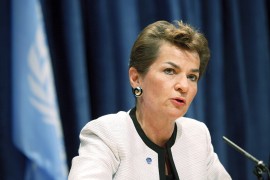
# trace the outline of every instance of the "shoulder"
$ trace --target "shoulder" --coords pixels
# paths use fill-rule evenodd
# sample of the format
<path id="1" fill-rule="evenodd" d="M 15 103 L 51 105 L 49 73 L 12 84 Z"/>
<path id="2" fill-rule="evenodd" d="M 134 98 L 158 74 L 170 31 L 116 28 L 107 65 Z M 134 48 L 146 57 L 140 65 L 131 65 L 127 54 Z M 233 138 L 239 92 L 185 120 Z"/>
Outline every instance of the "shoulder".
<path id="1" fill-rule="evenodd" d="M 130 117 L 129 115 L 129 111 L 125 112 L 126 111 L 119 111 L 119 112 L 111 114 L 104 115 L 96 119 L 94 119 L 87 123 L 85 127 L 95 125 L 105 126 L 109 126 L 113 124 L 115 125 L 116 124 L 121 124 L 121 122 L 125 121 Z"/>
<path id="2" fill-rule="evenodd" d="M 124 133 L 122 129 L 128 129 L 126 124 L 130 123 L 129 112 L 124 112 L 122 111 L 117 113 L 113 114 L 104 115 L 87 123 L 81 130 L 80 137 L 79 156 L 74 157 L 72 164 L 72 169 L 69 177 L 73 177 L 69 179 L 81 179 L 78 177 L 87 177 L 90 179 L 94 177 L 101 179 L 108 179 L 116 172 L 120 162 L 119 151 L 119 145 L 123 144 L 122 138 Z M 91 171 L 85 171 L 85 169 L 91 169 Z"/>
<path id="3" fill-rule="evenodd" d="M 209 136 L 209 131 L 206 125 L 202 122 L 195 119 L 190 118 L 186 117 L 182 117 L 178 119 L 177 118 L 176 122 L 178 130 L 178 133 L 182 135 L 180 136 L 190 136 L 188 137 L 195 136 L 200 136 L 201 138 Z"/>
<path id="4" fill-rule="evenodd" d="M 126 126 L 132 122 L 129 115 L 129 111 L 125 112 L 126 111 L 119 111 L 118 113 L 110 114 L 105 115 L 100 117 L 96 119 L 94 119 L 89 122 L 82 128 L 81 135 L 86 133 L 87 135 L 88 133 L 101 134 L 99 133 L 105 134 L 109 133 L 110 134 L 116 131 L 121 131 L 121 129 L 126 128 Z"/>
<path id="5" fill-rule="evenodd" d="M 176 121 L 176 124 L 183 127 L 184 128 L 190 128 L 199 129 L 203 129 L 207 128 L 205 124 L 202 122 L 195 119 L 190 118 L 186 117 L 180 117 L 182 118 L 178 118 Z"/>

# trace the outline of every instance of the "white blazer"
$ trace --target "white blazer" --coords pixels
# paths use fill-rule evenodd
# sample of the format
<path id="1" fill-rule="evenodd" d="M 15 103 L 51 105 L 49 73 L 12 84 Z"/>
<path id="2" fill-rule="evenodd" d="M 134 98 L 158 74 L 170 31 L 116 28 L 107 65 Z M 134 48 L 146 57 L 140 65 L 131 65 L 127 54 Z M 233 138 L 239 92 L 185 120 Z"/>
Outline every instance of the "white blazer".
<path id="1" fill-rule="evenodd" d="M 153 143 L 146 137 L 135 118 L 132 119 L 129 112 L 120 112 L 103 116 L 86 124 L 80 134 L 80 139 L 81 143 L 79 149 L 79 155 L 73 158 L 71 168 L 68 179 L 71 180 L 150 180 L 165 180 L 165 167 L 164 154 L 166 149 L 158 146 Z M 171 161 L 173 161 L 172 166 L 178 177 L 175 179 L 188 180 L 230 180 L 231 178 L 222 165 L 213 149 L 209 132 L 206 126 L 201 122 L 188 118 L 182 117 L 176 120 L 175 130 L 171 138 L 168 143 L 168 150 Z"/>

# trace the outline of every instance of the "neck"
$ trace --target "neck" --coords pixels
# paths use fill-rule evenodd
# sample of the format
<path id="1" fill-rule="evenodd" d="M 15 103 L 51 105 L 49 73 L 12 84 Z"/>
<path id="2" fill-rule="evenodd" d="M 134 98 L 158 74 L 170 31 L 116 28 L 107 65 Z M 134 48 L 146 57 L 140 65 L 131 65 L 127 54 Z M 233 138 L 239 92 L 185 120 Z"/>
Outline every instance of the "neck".
<path id="1" fill-rule="evenodd" d="M 166 143 L 170 138 L 174 130 L 174 124 L 176 122 L 165 118 L 162 118 L 162 116 L 159 116 L 158 112 L 152 112 L 142 110 L 147 108 L 143 108 L 137 107 L 136 112 L 136 116 L 139 123 L 144 132 L 149 139 L 154 143 L 161 147 L 165 147 Z"/>

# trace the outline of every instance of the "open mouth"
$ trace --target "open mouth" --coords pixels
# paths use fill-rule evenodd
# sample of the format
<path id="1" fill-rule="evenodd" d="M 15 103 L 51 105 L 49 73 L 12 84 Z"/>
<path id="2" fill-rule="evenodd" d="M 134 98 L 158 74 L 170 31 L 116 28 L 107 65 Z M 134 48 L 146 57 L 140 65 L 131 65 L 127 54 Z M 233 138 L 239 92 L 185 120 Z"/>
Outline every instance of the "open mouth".
<path id="1" fill-rule="evenodd" d="M 185 104 L 185 100 L 181 98 L 175 98 L 174 100 L 178 102 L 178 103 Z"/>
<path id="2" fill-rule="evenodd" d="M 184 101 L 180 99 L 176 99 L 176 101 L 183 103 Z"/>

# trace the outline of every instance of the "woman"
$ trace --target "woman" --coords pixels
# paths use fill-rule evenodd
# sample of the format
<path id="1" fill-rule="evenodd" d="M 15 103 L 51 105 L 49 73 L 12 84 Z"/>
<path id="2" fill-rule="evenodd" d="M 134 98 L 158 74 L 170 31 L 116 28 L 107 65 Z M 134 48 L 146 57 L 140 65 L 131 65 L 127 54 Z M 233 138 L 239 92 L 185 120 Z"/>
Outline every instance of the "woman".
<path id="1" fill-rule="evenodd" d="M 231 179 L 219 160 L 213 149 L 208 129 L 203 123 L 192 119 L 183 117 L 190 105 L 197 92 L 197 84 L 205 69 L 209 60 L 210 54 L 207 41 L 203 35 L 188 25 L 181 22 L 171 24 L 165 21 L 158 21 L 144 28 L 135 42 L 131 52 L 129 70 L 130 83 L 136 98 L 136 107 L 127 112 L 106 115 L 88 123 L 82 130 L 80 136 L 81 143 L 78 156 L 73 159 L 69 176 L 70 180 L 92 179 L 103 180 L 111 179 L 118 180 L 152 180 L 181 179 L 186 180 L 219 179 L 223 180 Z"/>

